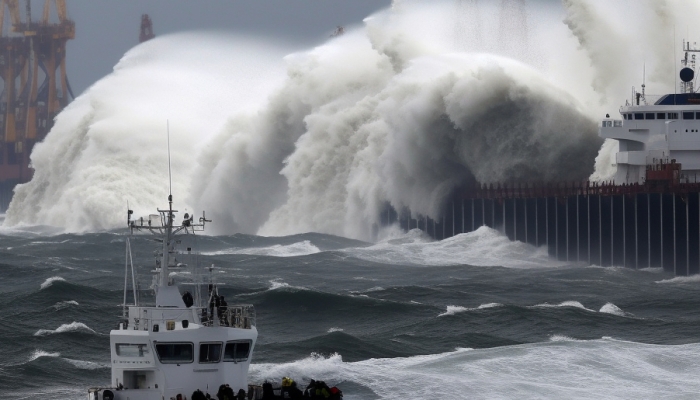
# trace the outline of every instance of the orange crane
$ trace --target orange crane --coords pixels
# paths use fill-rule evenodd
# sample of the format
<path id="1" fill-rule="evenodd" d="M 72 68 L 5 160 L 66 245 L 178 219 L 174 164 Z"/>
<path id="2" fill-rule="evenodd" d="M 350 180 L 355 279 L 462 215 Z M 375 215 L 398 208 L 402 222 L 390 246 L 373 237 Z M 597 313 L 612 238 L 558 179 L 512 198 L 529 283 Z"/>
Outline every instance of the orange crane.
<path id="1" fill-rule="evenodd" d="M 0 103 L 0 210 L 6 209 L 15 184 L 30 180 L 33 172 L 29 166 L 29 157 L 35 143 L 42 140 L 53 126 L 54 118 L 74 97 L 66 75 L 66 42 L 75 37 L 75 23 L 69 19 L 65 0 L 45 0 L 41 20 L 32 21 L 31 0 L 24 0 L 25 12 L 21 13 L 19 0 L 0 0 L 0 78 L 4 87 Z M 5 23 L 6 10 L 12 27 L 6 30 Z M 58 20 L 52 22 L 50 16 L 53 8 Z"/>

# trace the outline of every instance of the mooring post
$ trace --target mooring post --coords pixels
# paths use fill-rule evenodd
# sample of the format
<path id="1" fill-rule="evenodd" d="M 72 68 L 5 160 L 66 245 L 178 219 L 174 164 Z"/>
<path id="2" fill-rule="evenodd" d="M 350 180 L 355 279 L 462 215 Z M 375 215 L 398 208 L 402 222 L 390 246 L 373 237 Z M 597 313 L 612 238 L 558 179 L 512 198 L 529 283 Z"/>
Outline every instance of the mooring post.
<path id="1" fill-rule="evenodd" d="M 569 209 L 569 204 L 568 197 L 565 198 L 566 204 L 565 210 L 566 214 L 566 259 L 568 263 L 569 261 Z"/>
<path id="2" fill-rule="evenodd" d="M 614 204 L 614 195 L 610 195 L 610 207 L 611 215 L 610 219 L 611 245 L 611 250 L 610 248 L 611 254 L 611 266 L 614 266 L 614 212 L 613 208 Z"/>
<path id="3" fill-rule="evenodd" d="M 639 264 L 638 243 L 638 194 L 635 194 L 635 269 L 639 269 Z"/>
<path id="4" fill-rule="evenodd" d="M 559 256 L 558 239 L 559 235 L 558 234 L 558 197 L 555 197 L 555 241 L 556 255 L 556 259 L 559 260 Z"/>
<path id="5" fill-rule="evenodd" d="M 664 194 L 660 193 L 660 228 L 661 226 L 660 233 L 660 263 L 662 270 L 664 269 L 664 265 L 663 252 L 664 248 L 663 243 L 663 195 Z"/>
<path id="6" fill-rule="evenodd" d="M 588 236 L 587 240 L 588 254 L 588 261 L 589 265 L 592 264 L 591 253 L 591 228 L 590 201 L 590 192 L 587 196 L 587 232 Z"/>
<path id="7" fill-rule="evenodd" d="M 535 234 L 536 247 L 539 247 L 539 243 L 538 224 L 538 198 L 535 198 L 535 212 L 536 236 Z"/>
<path id="8" fill-rule="evenodd" d="M 503 231 L 504 235 L 508 236 L 507 234 L 507 230 L 506 225 L 507 227 L 506 216 L 506 200 L 505 198 L 501 201 L 503 201 L 502 206 L 502 213 L 503 227 Z"/>
<path id="9" fill-rule="evenodd" d="M 475 229 L 475 220 L 474 214 L 475 216 L 474 209 L 474 203 L 475 199 L 472 199 L 471 202 L 471 213 L 472 227 L 472 231 L 476 230 Z"/>
<path id="10" fill-rule="evenodd" d="M 525 243 L 528 243 L 528 223 L 527 202 L 527 198 L 524 199 L 525 215 Z"/>
<path id="11" fill-rule="evenodd" d="M 687 196 L 685 201 L 686 207 L 686 276 L 690 275 L 689 274 L 689 244 L 690 240 L 689 235 L 689 206 L 690 196 Z"/>
<path id="12" fill-rule="evenodd" d="M 576 238 L 577 244 L 577 263 L 580 263 L 580 223 L 579 204 L 579 200 L 580 196 L 577 192 L 576 199 L 576 216 L 577 240 Z"/>
<path id="13" fill-rule="evenodd" d="M 496 229 L 495 228 L 496 224 L 495 223 L 495 203 L 493 199 L 491 201 L 492 226 L 492 228 Z"/>
<path id="14" fill-rule="evenodd" d="M 545 225 L 546 231 L 546 245 L 548 249 L 548 255 L 549 253 L 549 233 L 548 214 L 548 197 L 545 197 L 545 212 L 546 222 L 545 220 L 546 226 Z"/>
<path id="15" fill-rule="evenodd" d="M 600 193 L 599 196 L 599 206 L 598 210 L 599 218 L 599 260 L 601 268 L 603 266 L 602 259 L 602 253 L 603 255 L 602 248 L 602 201 Z"/>
<path id="16" fill-rule="evenodd" d="M 622 197 L 623 213 L 623 222 L 622 226 L 623 238 L 623 267 L 626 267 L 626 218 L 625 209 L 626 211 L 625 204 L 625 196 L 623 193 Z"/>
<path id="17" fill-rule="evenodd" d="M 647 193 L 647 208 L 648 236 L 648 268 L 651 268 L 651 228 L 650 207 L 650 193 Z"/>
<path id="18" fill-rule="evenodd" d="M 517 240 L 517 198 L 514 197 L 513 200 L 513 211 L 514 213 L 513 217 L 514 225 L 513 230 L 514 236 L 513 240 Z"/>
<path id="19" fill-rule="evenodd" d="M 444 240 L 446 235 L 446 222 L 445 215 L 443 215 L 442 218 L 442 226 L 443 230 L 442 235 L 442 240 Z"/>
<path id="20" fill-rule="evenodd" d="M 672 200 L 673 222 L 673 264 L 674 274 L 678 276 L 677 263 L 677 255 L 676 224 L 676 197 L 674 192 L 672 195 Z"/>
<path id="21" fill-rule="evenodd" d="M 455 229 L 456 223 L 455 204 L 455 202 L 453 198 L 452 205 L 452 236 L 455 236 L 456 234 L 456 227 Z"/>

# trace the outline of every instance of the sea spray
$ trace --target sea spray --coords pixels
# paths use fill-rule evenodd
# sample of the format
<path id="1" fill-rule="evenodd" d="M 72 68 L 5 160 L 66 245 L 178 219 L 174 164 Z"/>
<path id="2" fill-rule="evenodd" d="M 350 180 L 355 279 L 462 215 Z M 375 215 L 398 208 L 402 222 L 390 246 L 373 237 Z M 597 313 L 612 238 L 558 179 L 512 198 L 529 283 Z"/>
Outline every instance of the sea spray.
<path id="1" fill-rule="evenodd" d="M 646 91 L 669 92 L 667 72 L 674 69 L 667 57 L 673 44 L 672 25 L 687 22 L 697 6 L 675 1 L 602 3 L 582 0 L 566 0 L 560 8 L 528 2 L 528 9 L 502 7 L 494 3 L 458 8 L 451 2 L 403 1 L 366 19 L 364 26 L 306 51 L 288 55 L 283 62 L 279 48 L 259 41 L 254 47 L 235 41 L 235 46 L 211 35 L 162 37 L 131 50 L 120 62 L 114 73 L 88 90 L 60 114 L 50 135 L 33 151 L 34 180 L 18 188 L 4 224 L 40 224 L 60 226 L 69 231 L 106 229 L 122 225 L 127 199 L 139 215 L 162 203 L 167 191 L 164 121 L 171 119 L 175 195 L 181 209 L 207 209 L 217 233 L 242 232 L 276 235 L 314 231 L 365 239 L 387 205 L 438 218 L 449 196 L 470 182 L 583 180 L 592 174 L 594 158 L 602 142 L 596 135 L 596 119 L 618 109 L 630 87 L 641 82 L 644 64 L 649 72 Z M 598 156 L 595 179 L 604 180 L 614 172 L 614 146 L 607 144 Z"/>

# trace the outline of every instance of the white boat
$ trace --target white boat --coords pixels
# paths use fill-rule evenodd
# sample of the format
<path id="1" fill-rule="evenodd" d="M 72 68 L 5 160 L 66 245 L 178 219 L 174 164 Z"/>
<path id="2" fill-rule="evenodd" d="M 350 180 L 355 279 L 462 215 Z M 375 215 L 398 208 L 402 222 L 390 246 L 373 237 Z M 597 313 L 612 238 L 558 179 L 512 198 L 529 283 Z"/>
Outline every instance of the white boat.
<path id="1" fill-rule="evenodd" d="M 146 218 L 131 220 L 133 212 L 129 209 L 127 221 L 130 231 L 151 233 L 158 244 L 152 287 L 155 292 L 155 305 L 142 305 L 138 297 L 137 282 L 131 260 L 131 245 L 127 238 L 127 261 L 125 265 L 124 314 L 118 328 L 110 332 L 111 370 L 111 386 L 88 389 L 89 400 L 144 400 L 193 399 L 196 390 L 215 398 L 222 385 L 228 385 L 229 393 L 252 392 L 248 385 L 248 372 L 257 337 L 254 306 L 247 304 L 226 306 L 220 300 L 217 284 L 212 276 L 213 267 L 200 270 L 195 263 L 191 265 L 182 262 L 197 255 L 189 247 L 184 251 L 177 248 L 204 228 L 207 221 L 204 215 L 196 221 L 186 213 L 179 224 L 175 220 L 177 211 L 173 209 L 172 195 L 170 195 L 168 208 Z M 126 306 L 129 267 L 131 265 L 131 282 L 134 303 Z M 189 282 L 175 282 L 175 275 L 189 276 Z M 189 284 L 187 292 L 179 287 Z"/>
<path id="2" fill-rule="evenodd" d="M 611 118 L 608 114 L 600 126 L 600 137 L 618 140 L 619 148 L 614 161 L 617 167 L 614 184 L 643 184 L 658 181 L 672 181 L 678 183 L 700 183 L 700 93 L 696 92 L 694 85 L 696 62 L 696 54 L 700 53 L 700 49 L 692 48 L 689 42 L 683 42 L 684 55 L 678 90 L 674 93 L 661 96 L 648 96 L 643 83 L 641 93 L 633 91 L 633 98 L 618 110 L 622 119 Z"/>

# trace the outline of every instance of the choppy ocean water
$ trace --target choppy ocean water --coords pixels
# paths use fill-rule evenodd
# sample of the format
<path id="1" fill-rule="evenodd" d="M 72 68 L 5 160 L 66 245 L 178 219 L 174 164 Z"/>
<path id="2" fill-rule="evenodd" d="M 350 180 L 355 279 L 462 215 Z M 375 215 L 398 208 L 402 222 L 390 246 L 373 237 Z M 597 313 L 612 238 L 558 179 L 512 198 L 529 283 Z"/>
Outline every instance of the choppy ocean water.
<path id="1" fill-rule="evenodd" d="M 251 369 L 251 381 L 278 380 L 287 375 L 303 382 L 315 377 L 343 388 L 346 399 L 458 398 L 495 399 L 528 398 L 698 398 L 700 390 L 700 277 L 676 278 L 659 270 L 591 267 L 552 261 L 543 250 L 520 243 L 511 243 L 496 231 L 485 228 L 440 242 L 433 242 L 414 232 L 373 244 L 314 233 L 276 238 L 243 235 L 198 237 L 203 265 L 215 264 L 227 303 L 253 303 L 257 309 L 259 337 Z M 76 235 L 50 235 L 14 230 L 0 234 L 0 399 L 85 399 L 87 387 L 109 384 L 109 331 L 115 328 L 121 312 L 125 237 L 119 232 Z M 142 288 L 150 282 L 152 243 L 138 237 L 132 240 Z M 148 302 L 153 296 L 145 289 L 141 299 Z"/>

